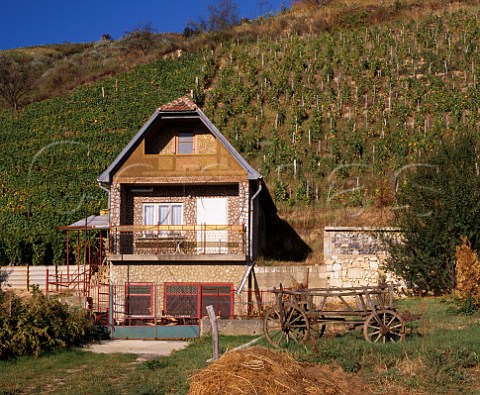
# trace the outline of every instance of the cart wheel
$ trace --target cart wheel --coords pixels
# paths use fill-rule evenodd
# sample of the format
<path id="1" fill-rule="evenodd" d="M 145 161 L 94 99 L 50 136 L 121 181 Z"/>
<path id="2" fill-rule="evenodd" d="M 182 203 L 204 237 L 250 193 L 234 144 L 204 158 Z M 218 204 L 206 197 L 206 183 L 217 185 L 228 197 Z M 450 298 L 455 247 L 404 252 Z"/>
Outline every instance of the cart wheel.
<path id="1" fill-rule="evenodd" d="M 266 314 L 264 320 L 264 333 L 268 342 L 275 347 L 285 347 L 292 343 L 303 343 L 308 339 L 310 327 L 309 326 L 308 318 L 304 311 L 289 303 L 284 303 L 283 308 L 283 323 L 278 305 L 269 309 Z"/>
<path id="2" fill-rule="evenodd" d="M 363 330 L 365 339 L 369 342 L 377 342 L 382 341 L 383 343 L 390 342 L 403 342 L 405 335 L 405 323 L 403 318 L 399 314 L 392 310 L 379 310 L 375 313 L 369 315 L 364 324 Z"/>

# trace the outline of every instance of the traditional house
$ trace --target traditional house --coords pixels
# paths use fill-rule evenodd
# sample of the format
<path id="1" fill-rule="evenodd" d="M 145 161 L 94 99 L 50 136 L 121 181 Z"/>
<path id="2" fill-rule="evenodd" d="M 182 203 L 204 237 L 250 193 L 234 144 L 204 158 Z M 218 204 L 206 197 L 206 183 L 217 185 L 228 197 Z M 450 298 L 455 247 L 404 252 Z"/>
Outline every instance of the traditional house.
<path id="1" fill-rule="evenodd" d="M 245 287 L 257 256 L 265 246 L 265 215 L 276 214 L 276 207 L 259 173 L 249 165 L 197 106 L 186 96 L 159 107 L 124 149 L 98 179 L 99 186 L 109 192 L 110 247 L 107 256 L 110 267 L 110 281 L 117 290 L 112 302 L 124 307 L 112 308 L 118 313 L 114 321 L 124 323 L 171 317 L 197 318 L 205 314 L 205 304 L 215 304 L 218 314 L 227 318 L 237 313 L 234 294 Z"/>

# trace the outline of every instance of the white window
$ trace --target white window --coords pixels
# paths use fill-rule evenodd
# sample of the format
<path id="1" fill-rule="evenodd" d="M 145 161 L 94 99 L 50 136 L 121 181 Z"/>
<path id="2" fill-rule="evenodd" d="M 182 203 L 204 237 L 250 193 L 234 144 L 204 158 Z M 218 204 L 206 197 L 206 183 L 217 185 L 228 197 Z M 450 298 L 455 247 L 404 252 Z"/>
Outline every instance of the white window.
<path id="1" fill-rule="evenodd" d="M 143 205 L 143 216 L 142 223 L 147 226 L 151 224 L 152 228 L 144 230 L 144 235 L 155 235 L 166 236 L 173 233 L 178 233 L 178 230 L 171 231 L 163 228 L 159 233 L 155 226 L 160 225 L 183 225 L 183 204 L 179 203 L 149 203 Z"/>

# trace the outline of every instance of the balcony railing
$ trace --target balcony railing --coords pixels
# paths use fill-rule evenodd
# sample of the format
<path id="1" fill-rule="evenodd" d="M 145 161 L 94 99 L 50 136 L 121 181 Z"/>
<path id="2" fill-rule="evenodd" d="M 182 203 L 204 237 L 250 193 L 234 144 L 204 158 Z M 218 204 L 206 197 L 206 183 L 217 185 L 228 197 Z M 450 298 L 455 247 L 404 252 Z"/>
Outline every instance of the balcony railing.
<path id="1" fill-rule="evenodd" d="M 212 225 L 200 224 L 198 225 L 127 225 L 111 227 L 110 234 L 110 253 L 115 254 L 160 255 L 204 255 L 208 254 L 227 255 L 245 255 L 245 225 Z"/>

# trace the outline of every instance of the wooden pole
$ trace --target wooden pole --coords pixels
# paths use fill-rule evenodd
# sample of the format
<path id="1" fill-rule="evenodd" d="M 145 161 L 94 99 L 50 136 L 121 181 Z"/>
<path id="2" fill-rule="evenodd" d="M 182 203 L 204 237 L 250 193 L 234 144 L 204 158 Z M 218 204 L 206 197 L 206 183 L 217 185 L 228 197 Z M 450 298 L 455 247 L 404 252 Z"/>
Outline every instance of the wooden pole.
<path id="1" fill-rule="evenodd" d="M 213 350 L 213 360 L 218 360 L 219 356 L 219 352 L 218 331 L 218 325 L 217 320 L 214 309 L 212 305 L 208 305 L 210 306 L 206 306 L 206 310 L 207 310 L 212 327 Z"/>

